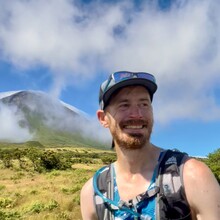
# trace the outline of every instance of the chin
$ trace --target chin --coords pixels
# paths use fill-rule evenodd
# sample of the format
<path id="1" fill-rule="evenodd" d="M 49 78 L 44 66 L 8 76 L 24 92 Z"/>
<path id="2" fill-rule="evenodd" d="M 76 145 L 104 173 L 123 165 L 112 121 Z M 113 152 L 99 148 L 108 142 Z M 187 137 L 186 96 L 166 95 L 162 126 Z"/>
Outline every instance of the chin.
<path id="1" fill-rule="evenodd" d="M 150 132 L 148 133 L 145 132 L 144 134 L 142 133 L 120 133 L 114 132 L 112 135 L 113 139 L 117 142 L 118 146 L 122 148 L 132 150 L 141 149 L 150 141 L 150 137 L 151 133 Z"/>
<path id="2" fill-rule="evenodd" d="M 119 145 L 120 146 L 125 149 L 127 149 L 134 150 L 143 148 L 146 144 L 147 140 L 143 136 L 141 137 L 130 137 L 126 138 L 123 140 L 118 141 Z"/>

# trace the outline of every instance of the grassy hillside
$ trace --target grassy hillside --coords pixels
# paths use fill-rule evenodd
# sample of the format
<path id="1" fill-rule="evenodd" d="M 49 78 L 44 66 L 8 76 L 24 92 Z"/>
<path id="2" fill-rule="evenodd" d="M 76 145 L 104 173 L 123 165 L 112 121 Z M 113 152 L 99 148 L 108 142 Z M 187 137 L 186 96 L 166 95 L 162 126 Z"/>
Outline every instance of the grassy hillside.
<path id="1" fill-rule="evenodd" d="M 41 220 L 45 219 L 54 220 L 58 219 L 73 220 L 81 220 L 80 209 L 79 196 L 82 185 L 90 178 L 97 169 L 105 164 L 115 160 L 115 153 L 110 151 L 106 151 L 89 148 L 79 148 L 75 147 L 67 148 L 45 148 L 41 146 L 36 147 L 28 147 L 25 145 L 20 145 L 20 147 L 8 146 L 2 143 L 0 150 L 0 219 L 16 219 Z M 31 142 L 31 144 L 35 143 L 37 146 L 38 142 Z"/>
<path id="2" fill-rule="evenodd" d="M 82 136 L 80 133 L 74 132 L 76 133 L 64 132 L 50 129 L 45 126 L 41 126 L 39 130 L 38 130 L 34 139 L 34 140 L 39 141 L 44 145 L 49 146 L 70 146 L 83 147 L 102 148 L 103 150 L 104 146 L 102 143 L 98 142 L 93 139 L 86 137 Z"/>
<path id="3" fill-rule="evenodd" d="M 72 106 L 67 107 L 67 105 L 60 101 L 52 98 L 52 97 L 45 93 L 37 91 L 19 91 L 8 96 L 1 98 L 0 101 L 4 107 L 9 112 L 13 115 L 11 124 L 15 125 L 14 124 L 24 130 L 26 138 L 24 141 L 30 139 L 33 141 L 38 141 L 43 145 L 52 146 L 61 146 L 96 147 L 104 147 L 102 143 L 98 142 L 96 138 L 91 135 L 91 126 L 88 126 L 91 122 L 78 110 Z M 12 134 L 12 132 L 6 132 L 12 136 L 1 137 L 1 140 L 7 141 L 11 142 L 13 139 L 14 142 L 18 141 L 16 135 Z M 29 138 L 28 134 L 30 133 Z"/>
<path id="4" fill-rule="evenodd" d="M 33 140 L 41 142 L 43 145 L 58 146 L 68 146 L 66 145 L 77 146 L 103 148 L 103 144 L 95 140 L 94 138 L 83 136 L 81 132 L 76 129 L 72 131 L 63 128 L 62 130 L 59 128 L 49 126 L 45 124 L 44 120 L 45 120 L 43 116 L 39 114 L 31 112 L 27 112 L 25 113 L 29 124 L 30 130 L 33 134 L 34 135 Z M 59 120 L 54 118 L 54 121 L 57 121 L 57 124 L 59 124 Z M 81 123 L 86 123 L 86 122 L 85 118 L 83 121 L 83 118 Z"/>

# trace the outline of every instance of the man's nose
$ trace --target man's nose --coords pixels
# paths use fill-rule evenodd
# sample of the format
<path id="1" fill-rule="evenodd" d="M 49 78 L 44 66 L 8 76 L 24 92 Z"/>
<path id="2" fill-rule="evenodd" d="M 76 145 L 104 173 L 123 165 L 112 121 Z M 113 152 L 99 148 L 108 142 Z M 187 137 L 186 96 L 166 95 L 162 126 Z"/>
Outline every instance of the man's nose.
<path id="1" fill-rule="evenodd" d="M 135 106 L 131 106 L 130 109 L 130 117 L 137 118 L 142 118 L 143 114 L 142 116 L 142 111 L 140 107 L 137 105 L 133 105 Z"/>

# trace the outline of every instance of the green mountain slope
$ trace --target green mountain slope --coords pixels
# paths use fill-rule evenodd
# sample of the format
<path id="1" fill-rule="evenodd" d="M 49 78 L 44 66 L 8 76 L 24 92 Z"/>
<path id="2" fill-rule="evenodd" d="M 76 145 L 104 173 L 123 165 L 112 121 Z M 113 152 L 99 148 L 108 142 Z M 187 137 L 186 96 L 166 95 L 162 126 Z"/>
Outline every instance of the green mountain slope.
<path id="1" fill-rule="evenodd" d="M 20 128 L 26 130 L 30 134 L 28 139 L 22 141 L 24 142 L 29 141 L 37 141 L 46 146 L 68 146 L 99 147 L 97 148 L 103 147 L 103 143 L 96 141 L 93 137 L 89 136 L 89 132 L 83 132 L 88 126 L 89 120 L 85 118 L 83 114 L 73 108 L 69 108 L 58 100 L 54 99 L 46 94 L 41 92 L 27 91 L 21 91 L 0 99 L 0 106 L 4 104 L 4 108 L 13 109 L 14 118 L 15 117 Z M 16 139 L 15 142 L 13 136 L 8 139 L 0 139 L 0 142 L 5 142 L 16 143 Z"/>

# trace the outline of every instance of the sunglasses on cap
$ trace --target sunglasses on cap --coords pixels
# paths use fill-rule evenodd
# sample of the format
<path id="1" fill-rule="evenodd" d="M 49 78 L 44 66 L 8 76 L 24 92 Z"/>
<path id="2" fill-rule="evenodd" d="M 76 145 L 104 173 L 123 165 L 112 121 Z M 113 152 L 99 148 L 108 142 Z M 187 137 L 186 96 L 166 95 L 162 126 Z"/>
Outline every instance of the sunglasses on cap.
<path id="1" fill-rule="evenodd" d="M 102 83 L 100 87 L 99 98 L 99 102 L 101 109 L 103 109 L 107 106 L 110 99 L 113 93 L 126 86 L 137 85 L 141 85 L 147 88 L 148 91 L 150 95 L 151 100 L 152 102 L 153 96 L 153 95 L 157 89 L 156 79 L 155 78 L 152 74 L 144 72 L 135 72 L 123 71 L 119 71 L 110 75 L 108 79 Z"/>
<path id="2" fill-rule="evenodd" d="M 113 79 L 114 81 L 114 83 L 116 83 L 126 80 L 137 78 L 142 79 L 146 79 L 154 83 L 156 83 L 156 79 L 155 78 L 152 74 L 145 72 L 136 72 L 122 71 L 118 71 L 120 72 L 115 72 L 112 74 L 110 76 L 104 89 L 103 88 L 103 92 L 105 92 L 107 91 L 110 84 Z"/>

